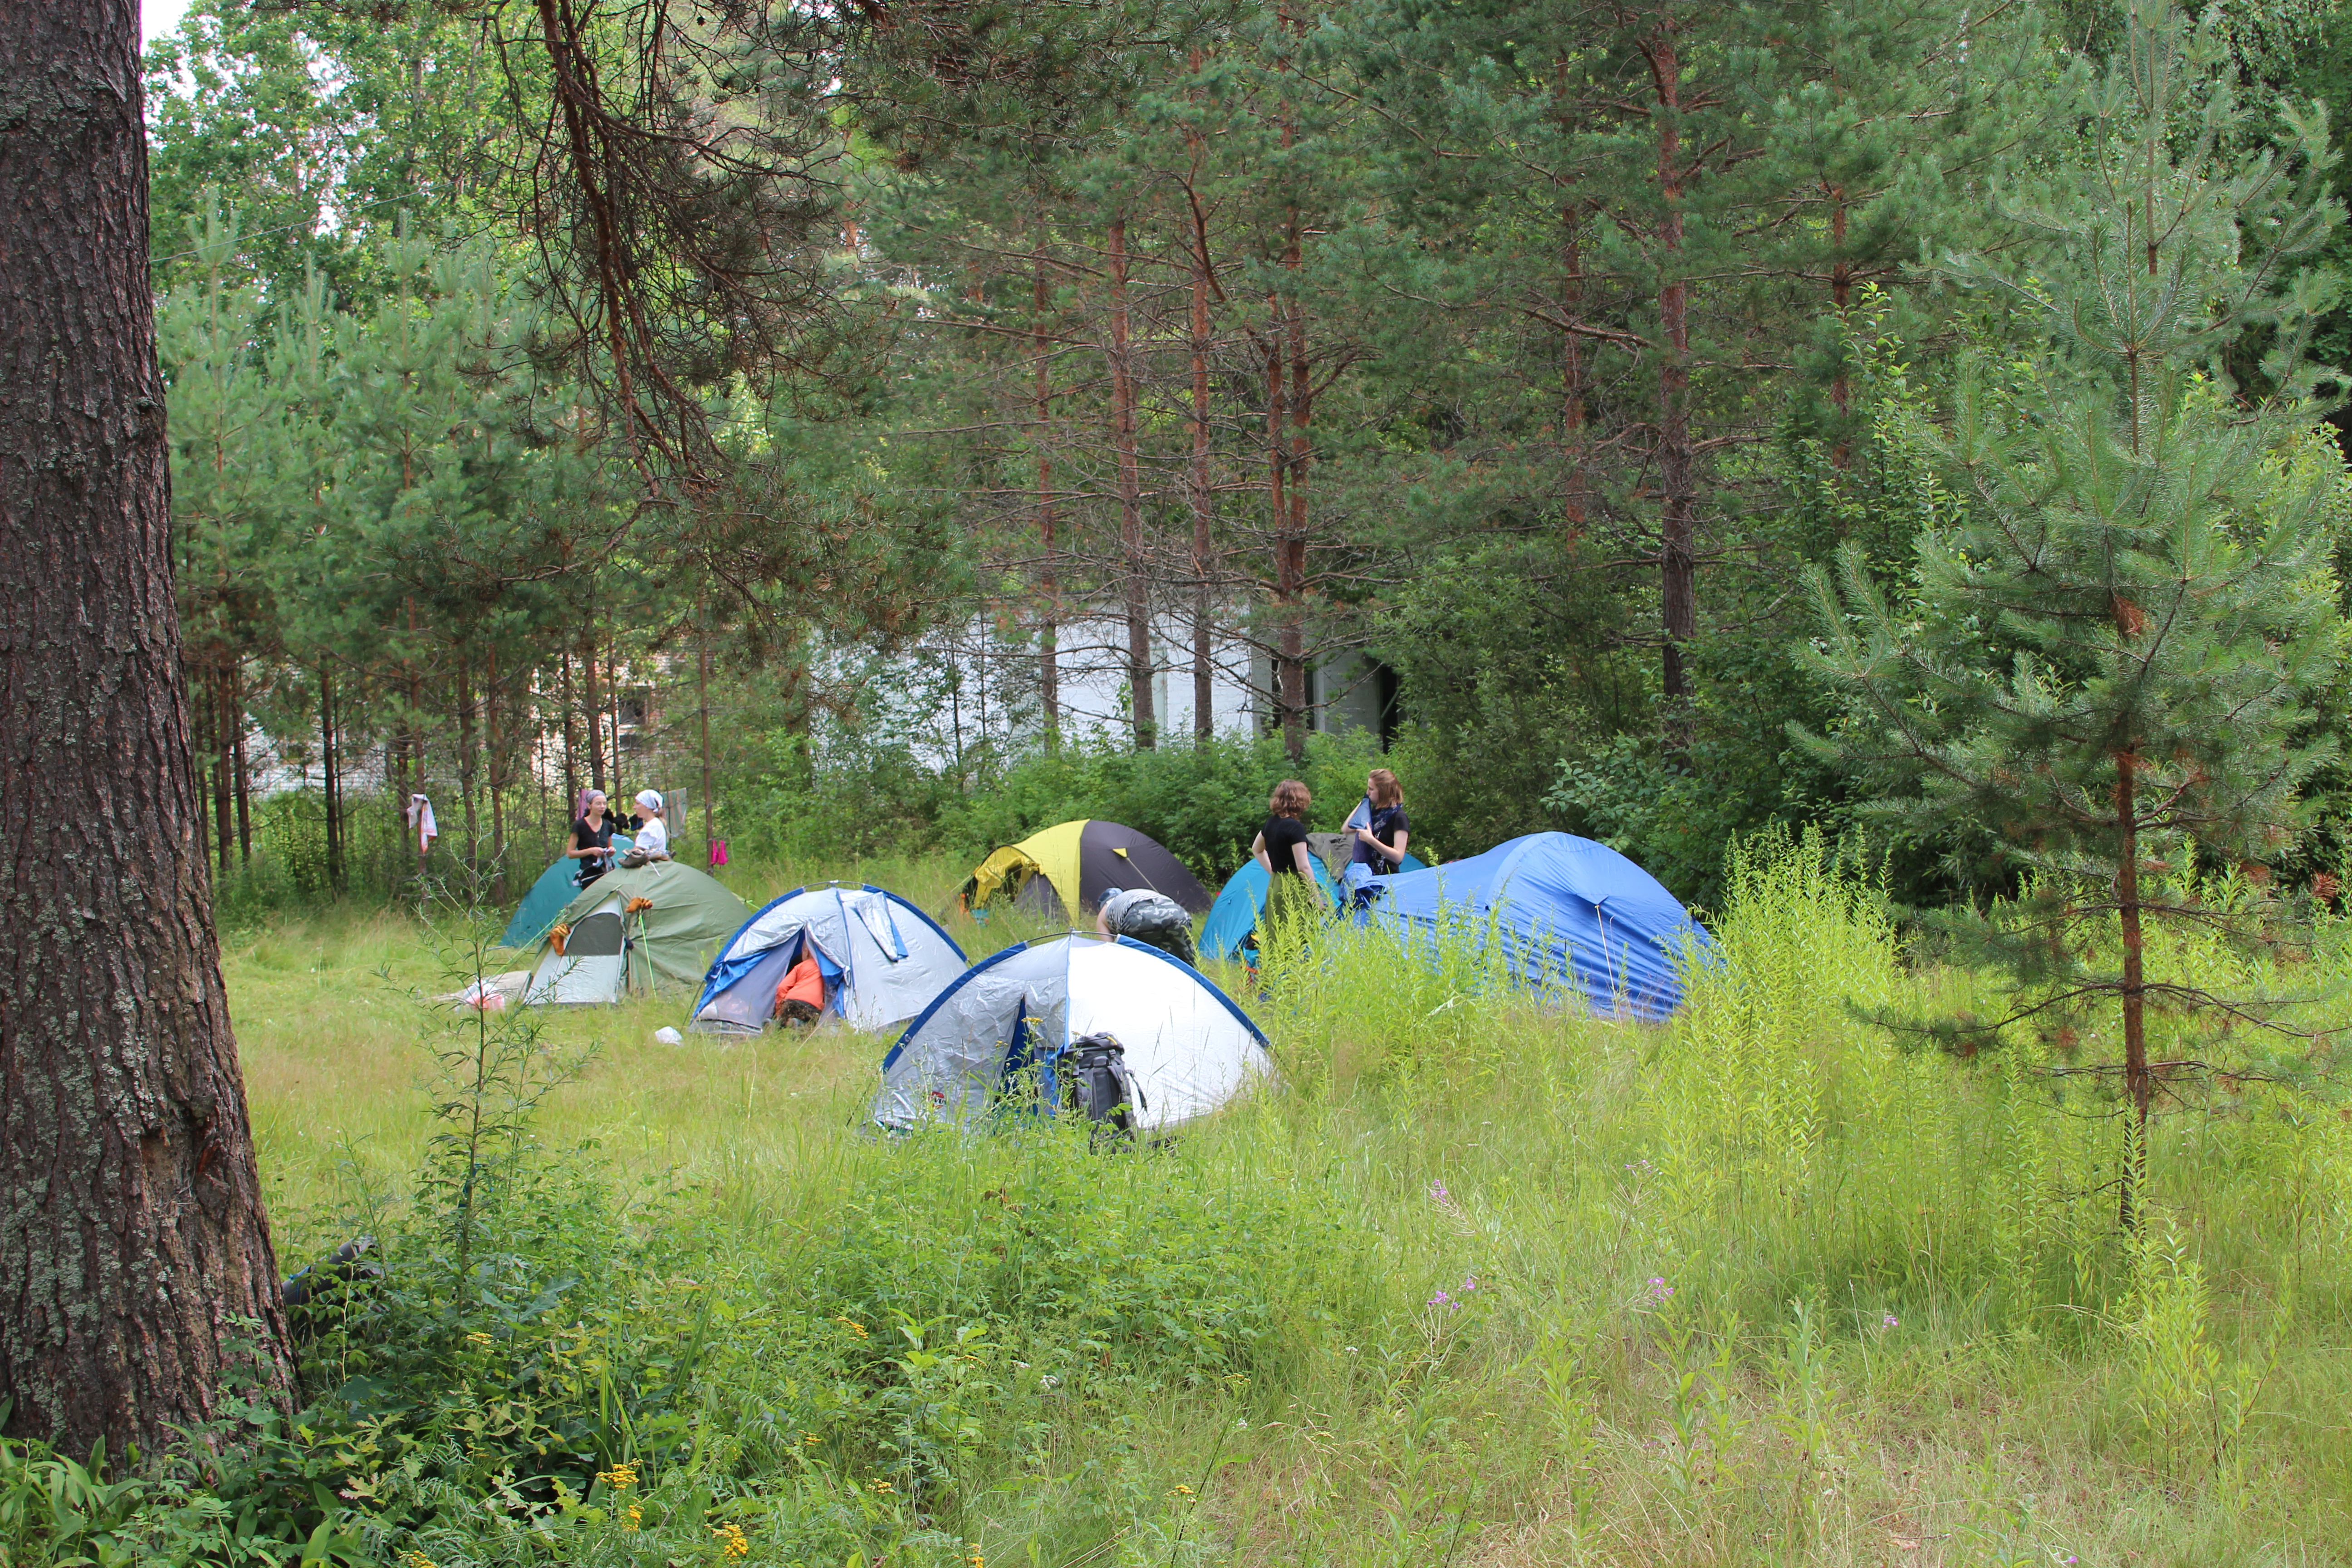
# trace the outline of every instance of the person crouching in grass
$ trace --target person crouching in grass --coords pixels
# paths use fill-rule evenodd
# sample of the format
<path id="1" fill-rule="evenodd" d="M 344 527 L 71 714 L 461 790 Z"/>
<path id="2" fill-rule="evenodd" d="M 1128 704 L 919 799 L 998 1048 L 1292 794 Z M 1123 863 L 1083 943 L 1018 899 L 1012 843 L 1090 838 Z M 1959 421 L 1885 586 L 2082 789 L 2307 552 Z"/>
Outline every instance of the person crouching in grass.
<path id="1" fill-rule="evenodd" d="M 1150 889 L 1126 890 L 1115 888 L 1107 889 L 1097 913 L 1097 931 L 1105 937 L 1125 937 L 1167 952 L 1190 966 L 1197 963 L 1190 913 L 1173 900 Z"/>

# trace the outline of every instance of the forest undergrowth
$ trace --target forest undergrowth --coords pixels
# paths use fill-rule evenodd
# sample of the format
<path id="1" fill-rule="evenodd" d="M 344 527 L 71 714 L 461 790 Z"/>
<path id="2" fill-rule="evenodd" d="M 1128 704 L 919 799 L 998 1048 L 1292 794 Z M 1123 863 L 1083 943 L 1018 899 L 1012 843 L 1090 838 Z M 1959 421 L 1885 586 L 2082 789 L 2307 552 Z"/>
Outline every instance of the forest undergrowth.
<path id="1" fill-rule="evenodd" d="M 290 1269 L 364 1232 L 374 1268 L 304 1314 L 307 1406 L 291 1421 L 248 1392 L 185 1458 L 94 1473 L 22 1445 L 0 1450 L 0 1563 L 335 1561 L 404 1564 L 1396 1564 L 1636 1563 L 2205 1564 L 2352 1562 L 2347 1332 L 2352 1125 L 2320 1078 L 2274 1071 L 2172 1082 L 2154 1121 L 2141 1225 L 2119 1228 L 2115 1185 L 2125 1144 L 2097 1036 L 2012 1038 L 1968 1058 L 1907 1046 L 1874 1016 L 1969 1005 L 1985 984 L 1909 955 L 1870 879 L 1808 844 L 1737 853 L 1689 1004 L 1665 1026 L 1595 1024 L 1499 987 L 1468 942 L 1417 965 L 1374 938 L 1336 933 L 1271 953 L 1252 1008 L 1274 1041 L 1282 1083 L 1163 1147 L 1102 1152 L 1066 1125 L 876 1138 L 860 1116 L 883 1044 L 844 1032 L 659 1046 L 683 999 L 496 1020 L 410 999 L 444 988 L 412 921 L 321 917 L 244 933 L 228 970 L 284 1263 Z M 2326 994 L 2352 964 L 2343 929 L 2322 916 L 2294 948 L 2294 983 Z M 2226 989 L 2222 953 L 2169 949 L 2151 962 Z M 952 875 L 923 864 L 889 871 L 937 907 Z M 975 953 L 1029 931 L 960 926 Z M 2297 1018 L 2307 1030 L 2344 1022 L 2340 1001 Z M 2199 1054 L 2183 1020 L 2166 1058 Z"/>

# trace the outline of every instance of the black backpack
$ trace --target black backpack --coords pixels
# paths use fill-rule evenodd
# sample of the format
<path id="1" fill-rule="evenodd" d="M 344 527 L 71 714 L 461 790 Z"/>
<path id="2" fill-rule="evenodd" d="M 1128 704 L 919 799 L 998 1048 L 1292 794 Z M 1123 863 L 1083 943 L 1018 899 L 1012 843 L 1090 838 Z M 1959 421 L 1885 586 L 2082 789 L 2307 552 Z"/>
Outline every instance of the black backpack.
<path id="1" fill-rule="evenodd" d="M 1134 1121 L 1130 1110 L 1148 1110 L 1148 1101 L 1124 1061 L 1124 1047 L 1112 1035 L 1087 1035 L 1072 1042 L 1055 1065 L 1055 1075 L 1063 1088 L 1066 1106 L 1097 1125 L 1097 1131 L 1122 1137 L 1131 1135 Z"/>

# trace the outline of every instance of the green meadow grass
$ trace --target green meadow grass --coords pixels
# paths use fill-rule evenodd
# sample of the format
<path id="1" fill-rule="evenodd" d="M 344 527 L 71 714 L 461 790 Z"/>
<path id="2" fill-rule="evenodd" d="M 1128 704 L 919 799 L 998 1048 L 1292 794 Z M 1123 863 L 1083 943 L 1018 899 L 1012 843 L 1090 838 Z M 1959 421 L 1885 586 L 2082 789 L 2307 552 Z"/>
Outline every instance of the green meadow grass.
<path id="1" fill-rule="evenodd" d="M 877 1140 L 862 1122 L 884 1042 L 844 1031 L 658 1045 L 654 1029 L 685 1021 L 682 995 L 545 1014 L 549 1040 L 596 1053 L 541 1113 L 540 1142 L 654 1199 L 623 1223 L 672 1238 L 694 1274 L 647 1276 L 610 1319 L 651 1336 L 688 1305 L 725 1325 L 688 1400 L 698 1464 L 798 1489 L 747 1536 L 752 1563 L 1481 1564 L 1559 1563 L 2276 1564 L 2352 1562 L 2352 1352 L 2347 1349 L 2352 1123 L 2328 1095 L 2252 1079 L 2179 1089 L 2158 1112 L 2147 1223 L 2128 1237 L 2115 1223 L 2121 1125 L 2087 1081 L 2041 1069 L 2105 1060 L 2108 1040 L 2017 1041 L 1969 1061 L 1909 1049 L 1863 1016 L 1891 1005 L 1969 1003 L 1975 981 L 1909 961 L 1870 890 L 1812 847 L 1738 856 L 1717 929 L 1722 957 L 1669 1026 L 1600 1024 L 1495 986 L 1465 943 L 1424 965 L 1375 938 L 1335 931 L 1269 954 L 1262 996 L 1222 973 L 1273 1037 L 1283 1082 L 1160 1151 L 1094 1154 L 1064 1129 Z M 339 1241 L 339 1204 L 404 1185 L 426 1134 L 417 997 L 456 989 L 460 932 L 394 915 L 331 915 L 227 937 L 225 956 L 265 1177 L 288 1266 Z M 557 1556 L 584 1563 L 722 1561 L 698 1522 L 682 1535 L 581 1536 Z M 921 862 L 842 869 L 942 909 L 960 868 Z M 405 1542 L 435 1564 L 505 1561 L 457 1526 Z M 2334 927 L 2318 931 L 2294 979 L 2327 991 L 2347 960 Z M 956 916 L 949 928 L 974 956 L 1040 930 Z M 867 1364 L 893 1346 L 870 1404 L 804 1369 Z M 751 903 L 821 873 L 736 868 L 734 886 Z M 2221 954 L 2167 946 L 2155 960 L 2182 975 L 2226 969 Z M 2193 1056 L 2198 1025 L 2177 1023 L 2160 1052 Z"/>

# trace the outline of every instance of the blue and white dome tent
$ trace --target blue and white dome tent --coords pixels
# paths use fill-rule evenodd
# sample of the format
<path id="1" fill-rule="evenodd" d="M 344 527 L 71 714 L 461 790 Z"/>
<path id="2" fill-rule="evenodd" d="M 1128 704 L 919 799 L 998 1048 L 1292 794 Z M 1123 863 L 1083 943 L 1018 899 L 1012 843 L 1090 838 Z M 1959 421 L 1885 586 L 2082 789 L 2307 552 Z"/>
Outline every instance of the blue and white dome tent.
<path id="1" fill-rule="evenodd" d="M 1057 1100 L 1052 1077 L 1056 1060 L 1079 1037 L 1108 1033 L 1122 1045 L 1126 1068 L 1141 1092 L 1133 1124 L 1144 1131 L 1163 1131 L 1216 1110 L 1274 1070 L 1266 1038 L 1243 1011 L 1201 973 L 1158 950 L 1125 938 L 1073 935 L 1008 948 L 976 964 L 945 990 L 908 1028 L 882 1063 L 883 1083 L 872 1113 L 877 1124 L 902 1131 L 930 1121 L 958 1121 L 986 1112 L 1014 1076 L 1034 1066 L 1043 1079 L 1041 1103 L 1050 1113 Z"/>
<path id="2" fill-rule="evenodd" d="M 1400 930 L 1410 943 L 1433 942 L 1453 934 L 1475 942 L 1500 940 L 1510 973 L 1520 984 L 1579 994 L 1597 1017 L 1663 1020 L 1680 1006 L 1685 963 L 1712 951 L 1712 942 L 1675 896 L 1639 866 L 1605 844 L 1550 831 L 1511 839 L 1479 856 L 1424 869 L 1371 879 L 1367 923 Z"/>
<path id="3" fill-rule="evenodd" d="M 919 908 L 893 892 L 871 885 L 833 883 L 789 891 L 757 911 L 722 949 L 707 975 L 688 1026 L 707 1032 L 750 1033 L 760 1031 L 775 1011 L 776 987 L 805 953 L 812 951 L 827 984 L 829 1010 L 861 1030 L 885 1029 L 917 1015 L 966 968 L 966 957 L 953 939 Z"/>

